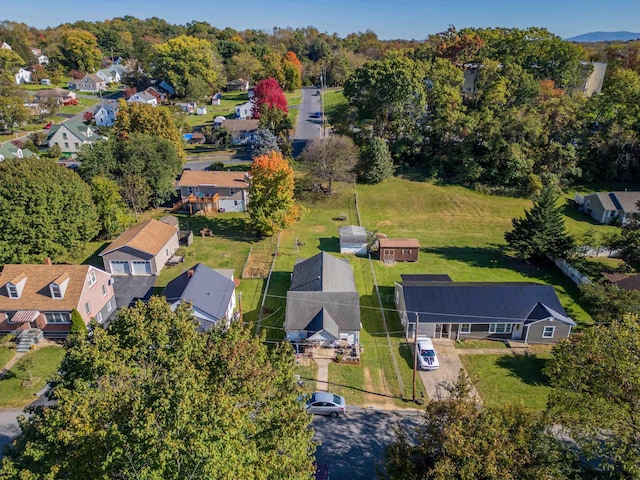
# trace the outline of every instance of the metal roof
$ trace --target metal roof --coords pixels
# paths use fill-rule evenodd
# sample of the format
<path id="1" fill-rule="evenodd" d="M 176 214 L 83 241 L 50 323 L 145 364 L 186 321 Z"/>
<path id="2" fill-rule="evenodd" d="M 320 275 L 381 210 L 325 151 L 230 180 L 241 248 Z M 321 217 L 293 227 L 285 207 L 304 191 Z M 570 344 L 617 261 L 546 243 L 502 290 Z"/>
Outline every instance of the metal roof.
<path id="1" fill-rule="evenodd" d="M 341 331 L 360 331 L 360 309 L 358 292 L 345 292 L 289 291 L 287 295 L 286 310 L 286 319 L 284 325 L 285 330 L 304 330 L 317 331 L 319 325 L 324 329 L 333 334 L 331 322 L 335 323 Z"/>
<path id="2" fill-rule="evenodd" d="M 290 290 L 295 291 L 350 292 L 357 292 L 353 274 L 353 270 L 347 259 L 340 259 L 332 256 L 325 252 L 321 252 L 313 257 L 300 261 L 294 266 Z"/>

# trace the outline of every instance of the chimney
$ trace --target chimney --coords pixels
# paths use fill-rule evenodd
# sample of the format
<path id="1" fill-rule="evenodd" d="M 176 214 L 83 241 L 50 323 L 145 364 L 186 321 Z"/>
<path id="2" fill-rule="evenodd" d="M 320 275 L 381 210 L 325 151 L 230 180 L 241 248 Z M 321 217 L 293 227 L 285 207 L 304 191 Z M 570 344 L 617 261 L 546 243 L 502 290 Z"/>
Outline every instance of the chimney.
<path id="1" fill-rule="evenodd" d="M 44 260 L 44 264 L 47 265 L 52 265 L 52 262 L 50 257 L 46 257 Z"/>
<path id="2" fill-rule="evenodd" d="M 194 272 L 194 271 L 195 270 L 191 269 L 187 271 L 188 278 L 191 278 L 193 276 Z"/>

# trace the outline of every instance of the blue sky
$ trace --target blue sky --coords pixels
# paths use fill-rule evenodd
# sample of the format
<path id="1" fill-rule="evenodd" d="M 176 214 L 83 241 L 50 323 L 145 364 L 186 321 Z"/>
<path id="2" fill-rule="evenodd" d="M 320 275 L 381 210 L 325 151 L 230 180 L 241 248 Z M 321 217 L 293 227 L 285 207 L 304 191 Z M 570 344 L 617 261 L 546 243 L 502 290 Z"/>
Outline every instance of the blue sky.
<path id="1" fill-rule="evenodd" d="M 157 16 L 172 23 L 183 24 L 192 20 L 206 21 L 219 28 L 230 27 L 240 30 L 248 28 L 270 30 L 274 27 L 303 27 L 311 25 L 329 33 L 337 32 L 341 36 L 354 32 L 372 29 L 382 39 L 402 38 L 422 40 L 430 34 L 445 30 L 450 23 L 458 27 L 510 27 L 525 28 L 531 26 L 543 27 L 564 38 L 592 31 L 640 31 L 640 0 L 402 0 L 318 0 L 312 1 L 290 0 L 191 0 L 186 2 L 161 0 L 100 0 L 84 4 L 70 0 L 0 0 L 0 19 L 19 21 L 40 28 L 81 20 L 93 21 L 128 15 L 143 18 Z"/>

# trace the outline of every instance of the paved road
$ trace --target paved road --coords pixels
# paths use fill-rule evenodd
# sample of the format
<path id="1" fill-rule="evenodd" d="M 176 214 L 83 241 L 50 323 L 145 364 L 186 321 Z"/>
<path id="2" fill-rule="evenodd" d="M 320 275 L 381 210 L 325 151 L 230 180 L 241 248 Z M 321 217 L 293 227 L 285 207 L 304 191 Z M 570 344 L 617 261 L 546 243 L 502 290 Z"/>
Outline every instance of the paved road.
<path id="1" fill-rule="evenodd" d="M 300 154 L 308 140 L 320 138 L 322 133 L 320 118 L 314 118 L 314 113 L 321 111 L 321 98 L 319 94 L 319 89 L 315 88 L 304 88 L 302 91 L 302 100 L 299 106 L 299 111 L 293 144 L 293 153 L 295 158 Z"/>
<path id="2" fill-rule="evenodd" d="M 227 159 L 219 160 L 221 159 L 209 160 L 196 160 L 192 161 L 188 159 L 183 168 L 188 169 L 201 171 L 208 170 L 212 164 L 219 162 L 225 165 L 251 164 L 251 160 L 237 159 Z"/>
<path id="3" fill-rule="evenodd" d="M 394 411 L 363 409 L 349 406 L 347 416 L 336 418 L 315 415 L 312 424 L 315 431 L 314 440 L 322 444 L 317 449 L 316 456 L 318 463 L 327 465 L 332 480 L 347 480 L 372 479 L 376 478 L 376 469 L 383 457 L 383 449 L 394 441 L 393 425 L 399 423 L 407 427 L 415 427 L 421 424 L 422 412 L 418 410 Z"/>
<path id="4" fill-rule="evenodd" d="M 0 459 L 2 456 L 3 447 L 11 441 L 20 431 L 17 419 L 18 416 L 23 414 L 22 409 L 5 409 L 0 411 Z"/>

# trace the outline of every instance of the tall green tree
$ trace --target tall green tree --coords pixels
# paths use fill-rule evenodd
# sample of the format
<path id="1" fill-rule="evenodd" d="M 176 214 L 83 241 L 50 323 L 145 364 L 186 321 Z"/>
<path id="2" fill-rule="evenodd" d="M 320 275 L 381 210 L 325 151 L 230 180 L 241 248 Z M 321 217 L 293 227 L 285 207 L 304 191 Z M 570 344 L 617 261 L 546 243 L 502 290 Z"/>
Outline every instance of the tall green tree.
<path id="1" fill-rule="evenodd" d="M 55 261 L 96 236 L 99 230 L 98 216 L 92 200 L 90 188 L 76 173 L 49 160 L 32 157 L 21 159 L 10 159 L 0 163 L 0 250 L 0 263 L 39 263 L 46 257 L 50 257 Z"/>
<path id="2" fill-rule="evenodd" d="M 621 254 L 631 263 L 636 263 L 640 262 L 640 214 L 636 213 L 633 213 L 625 224 L 622 225 L 617 235 L 613 236 L 610 240 L 610 248 L 620 250 Z"/>
<path id="3" fill-rule="evenodd" d="M 58 403 L 21 420 L 22 432 L 13 443 L 0 473 L 3 478 L 74 478 L 225 479 L 234 478 L 307 480 L 312 474 L 313 447 L 309 416 L 299 404 L 291 349 L 284 344 L 269 349 L 236 322 L 228 329 L 215 328 L 205 333 L 200 331 L 189 305 L 183 303 L 174 312 L 163 298 L 154 297 L 149 301 L 120 311 L 108 330 L 92 324 L 92 336 L 74 342 L 63 361 L 53 394 Z"/>
<path id="4" fill-rule="evenodd" d="M 638 353 L 640 349 L 640 326 L 637 315 L 626 315 L 606 325 L 596 325 L 573 335 L 567 340 L 556 345 L 553 350 L 553 357 L 544 370 L 554 387 L 549 397 L 548 408 L 550 415 L 570 436 L 579 446 L 581 454 L 594 462 L 604 471 L 609 473 L 609 478 L 640 478 L 640 459 L 638 455 L 640 432 L 640 370 L 638 366 Z"/>
<path id="5" fill-rule="evenodd" d="M 222 65 L 210 42 L 185 35 L 182 35 L 155 46 L 155 52 L 152 58 L 152 64 L 156 77 L 164 79 L 174 86 L 179 97 L 185 96 L 189 89 L 189 84 L 199 79 L 209 85 L 210 89 L 222 82 L 221 70 Z"/>
<path id="6" fill-rule="evenodd" d="M 0 84 L 5 85 L 10 85 L 15 84 L 15 80 L 14 76 L 19 68 L 24 65 L 24 60 L 16 53 L 12 50 L 6 49 L 0 49 Z"/>
<path id="7" fill-rule="evenodd" d="M 531 411 L 520 405 L 513 405 L 498 407 L 480 407 L 470 393 L 470 384 L 466 376 L 461 373 L 456 384 L 448 387 L 450 397 L 433 400 L 427 404 L 423 422 L 414 434 L 401 427 L 396 427 L 396 441 L 385 450 L 386 479 L 395 480 L 429 480 L 512 479 L 535 480 L 541 479 L 574 480 L 585 478 L 576 467 L 576 455 L 571 453 L 553 433 L 541 413 Z"/>
<path id="8" fill-rule="evenodd" d="M 0 96 L 0 130 L 11 130 L 27 121 L 30 117 L 30 112 L 23 104 L 23 100 L 21 97 L 13 96 Z"/>
<path id="9" fill-rule="evenodd" d="M 548 256 L 556 258 L 566 258 L 574 249 L 575 241 L 566 231 L 563 214 L 557 204 L 557 195 L 553 186 L 547 185 L 533 201 L 533 207 L 525 212 L 524 218 L 512 218 L 513 229 L 505 233 L 504 237 L 510 249 L 516 252 L 520 258 L 537 261 L 543 260 Z"/>
<path id="10" fill-rule="evenodd" d="M 248 191 L 250 199 L 247 209 L 253 228 L 259 233 L 266 236 L 272 236 L 295 222 L 301 216 L 301 208 L 296 205 L 294 197 L 294 182 L 293 171 L 287 161 L 278 152 L 272 151 L 266 154 L 254 158 L 250 172 L 250 183 Z"/>
<path id="11" fill-rule="evenodd" d="M 383 138 L 375 137 L 369 141 L 361 151 L 360 160 L 356 167 L 357 171 L 358 181 L 362 183 L 375 184 L 380 182 L 392 176 L 394 170 L 393 161 L 386 142 Z"/>
<path id="12" fill-rule="evenodd" d="M 62 57 L 58 60 L 68 68 L 86 72 L 92 73 L 101 67 L 102 53 L 99 48 L 96 37 L 91 33 L 85 30 L 79 29 L 71 29 L 64 32 L 61 37 L 60 50 Z"/>
<path id="13" fill-rule="evenodd" d="M 100 234 L 106 239 L 110 239 L 123 232 L 131 222 L 131 217 L 123 200 L 120 187 L 115 181 L 103 176 L 98 175 L 91 178 L 91 189 L 93 201 L 96 207 L 101 226 Z"/>

